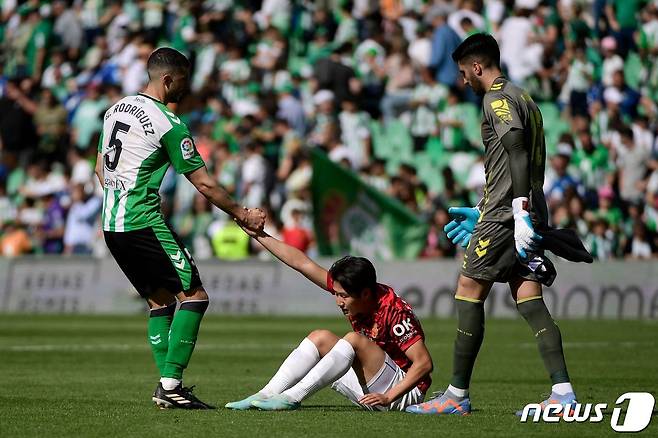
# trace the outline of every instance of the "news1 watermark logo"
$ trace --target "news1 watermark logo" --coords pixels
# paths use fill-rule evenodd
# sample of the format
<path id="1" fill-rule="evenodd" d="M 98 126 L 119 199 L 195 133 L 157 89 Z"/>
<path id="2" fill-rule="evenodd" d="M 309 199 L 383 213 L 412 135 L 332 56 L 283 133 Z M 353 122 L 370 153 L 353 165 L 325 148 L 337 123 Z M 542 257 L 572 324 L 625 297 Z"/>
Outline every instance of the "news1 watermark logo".
<path id="1" fill-rule="evenodd" d="M 536 423 L 541 421 L 549 423 L 554 423 L 562 421 L 569 423 L 573 422 L 580 423 L 587 422 L 598 423 L 604 420 L 604 410 L 609 406 L 605 403 L 594 404 L 588 403 L 574 403 L 569 405 L 549 404 L 542 408 L 541 404 L 529 404 L 524 407 L 520 421 L 527 422 L 529 418 Z M 655 404 L 655 400 L 652 394 L 645 392 L 629 392 L 621 395 L 614 404 L 618 406 L 628 401 L 628 405 L 625 410 L 621 407 L 614 407 L 610 422 L 611 429 L 618 432 L 639 432 L 643 430 L 649 425 Z"/>

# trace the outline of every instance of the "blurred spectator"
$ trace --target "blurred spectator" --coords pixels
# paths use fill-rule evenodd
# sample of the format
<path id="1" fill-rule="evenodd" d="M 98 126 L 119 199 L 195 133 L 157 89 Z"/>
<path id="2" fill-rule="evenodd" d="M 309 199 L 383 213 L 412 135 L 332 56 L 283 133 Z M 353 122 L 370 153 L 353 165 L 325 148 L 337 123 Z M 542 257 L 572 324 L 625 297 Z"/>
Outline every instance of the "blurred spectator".
<path id="1" fill-rule="evenodd" d="M 342 110 L 338 116 L 342 142 L 349 151 L 354 160 L 355 167 L 360 168 L 367 165 L 370 161 L 371 154 L 370 115 L 364 111 L 359 111 L 357 104 L 352 100 L 344 100 L 342 103 Z"/>
<path id="2" fill-rule="evenodd" d="M 86 187 L 84 184 L 76 183 L 72 185 L 71 196 L 71 205 L 66 220 L 65 229 L 63 234 L 64 254 L 91 254 L 97 228 L 98 215 L 102 207 L 102 198 L 93 195 L 93 185 L 89 184 Z"/>
<path id="3" fill-rule="evenodd" d="M 569 67 L 567 77 L 562 89 L 560 96 L 561 103 L 569 106 L 571 115 L 588 115 L 587 93 L 590 88 L 593 79 L 594 69 L 593 63 L 586 58 L 585 48 L 581 46 L 577 46 L 574 50 L 574 56 Z"/>
<path id="4" fill-rule="evenodd" d="M 32 246 L 29 235 L 23 226 L 12 222 L 5 223 L 5 225 L 0 236 L 0 249 L 3 256 L 10 257 L 14 257 L 29 253 L 32 248 Z"/>
<path id="5" fill-rule="evenodd" d="M 49 66 L 45 68 L 42 78 L 41 85 L 44 89 L 44 91 L 48 90 L 57 95 L 58 99 L 61 99 L 62 95 L 67 91 L 61 88 L 65 86 L 65 82 L 72 76 L 74 71 L 72 65 L 67 60 L 66 54 L 61 51 L 54 51 L 50 59 L 51 62 Z M 52 90 L 57 90 L 56 92 Z"/>
<path id="6" fill-rule="evenodd" d="M 510 79 L 514 82 L 521 84 L 540 69 L 544 49 L 534 32 L 534 27 L 532 17 L 539 4 L 539 0 L 515 0 L 514 5 L 514 11 L 513 15 L 504 20 L 499 32 L 501 62 L 507 70 Z"/>
<path id="7" fill-rule="evenodd" d="M 176 228 L 183 243 L 187 248 L 191 248 L 195 258 L 202 260 L 210 259 L 213 253 L 207 233 L 213 218 L 211 211 L 211 205 L 205 197 L 198 193 L 195 193 L 192 209 L 187 212 L 176 220 Z"/>
<path id="8" fill-rule="evenodd" d="M 223 260 L 234 261 L 243 260 L 249 256 L 249 236 L 232 220 L 225 220 L 217 229 L 213 234 L 211 240 L 214 253 L 216 257 Z"/>
<path id="9" fill-rule="evenodd" d="M 257 207 L 262 205 L 265 199 L 265 181 L 267 169 L 267 164 L 262 155 L 262 145 L 255 143 L 249 143 L 246 147 L 246 156 L 241 168 L 242 187 L 240 188 L 241 198 L 245 206 L 252 208 Z"/>
<path id="10" fill-rule="evenodd" d="M 432 6 L 425 17 L 426 22 L 434 28 L 432 39 L 431 55 L 429 64 L 436 72 L 435 78 L 437 82 L 447 86 L 458 85 L 458 69 L 451 57 L 452 53 L 461 42 L 461 38 L 448 24 L 447 20 L 452 8 L 445 4 Z"/>
<path id="11" fill-rule="evenodd" d="M 603 218 L 599 218 L 594 221 L 592 229 L 592 233 L 586 237 L 585 244 L 595 260 L 603 261 L 612 258 L 615 252 L 615 241 L 613 232 L 609 229 L 607 221 Z"/>
<path id="12" fill-rule="evenodd" d="M 57 254 L 62 253 L 63 247 L 63 240 L 65 228 L 65 211 L 58 198 L 52 193 L 46 193 L 42 201 L 44 205 L 44 212 L 43 219 L 40 225 L 37 229 L 36 236 L 42 243 L 43 253 L 50 254 Z"/>
<path id="13" fill-rule="evenodd" d="M 621 225 L 622 219 L 622 213 L 620 209 L 613 204 L 614 200 L 614 192 L 610 186 L 603 186 L 598 189 L 599 204 L 599 208 L 594 211 L 593 217 L 596 218 L 604 219 L 606 223 L 606 226 L 612 226 L 613 228 L 617 228 Z"/>
<path id="14" fill-rule="evenodd" d="M 595 145 L 591 134 L 587 131 L 582 131 L 578 134 L 577 143 L 578 147 L 575 150 L 571 158 L 571 162 L 578 171 L 578 177 L 583 184 L 585 191 L 585 198 L 589 206 L 596 203 L 597 192 L 598 188 L 604 186 L 607 182 L 608 177 L 615 169 L 609 165 L 609 154 L 607 149 L 602 145 Z"/>
<path id="15" fill-rule="evenodd" d="M 632 238 L 629 239 L 624 249 L 624 256 L 629 259 L 649 259 L 658 257 L 658 253 L 655 245 L 653 241 L 649 236 L 646 226 L 641 221 L 637 221 L 633 226 L 633 231 Z"/>
<path id="16" fill-rule="evenodd" d="M 283 241 L 289 245 L 305 253 L 307 252 L 313 243 L 313 236 L 304 212 L 300 207 L 293 207 L 289 220 L 284 225 L 281 233 Z"/>
<path id="17" fill-rule="evenodd" d="M 353 46 L 349 42 L 340 46 L 331 53 L 329 57 L 319 59 L 313 66 L 313 73 L 316 80 L 318 89 L 323 89 L 330 90 L 335 96 L 337 105 L 341 105 L 342 101 L 350 97 L 360 89 L 360 84 L 356 79 L 356 75 L 352 65 Z"/>
<path id="18" fill-rule="evenodd" d="M 53 30 L 59 45 L 65 49 L 67 54 L 70 59 L 77 59 L 83 44 L 83 29 L 82 24 L 75 10 L 67 6 L 69 2 L 61 0 L 57 0 L 52 3 L 54 20 L 54 25 Z"/>
<path id="19" fill-rule="evenodd" d="M 576 177 L 568 173 L 569 166 L 572 154 L 572 148 L 570 144 L 566 143 L 562 143 L 557 146 L 558 152 L 551 160 L 550 165 L 545 178 L 544 189 L 549 207 L 554 207 L 570 196 L 579 192 L 580 183 Z"/>
<path id="20" fill-rule="evenodd" d="M 618 71 L 623 70 L 624 64 L 622 57 L 617 54 L 617 42 L 613 37 L 609 36 L 601 39 L 601 46 L 603 57 L 604 57 L 602 67 L 602 77 L 601 79 L 604 86 L 608 87 L 613 85 L 613 74 Z"/>
<path id="21" fill-rule="evenodd" d="M 445 232 L 443 231 L 443 227 L 451 220 L 446 209 L 440 208 L 434 212 L 428 233 L 426 245 L 421 254 L 421 258 L 454 257 L 456 253 L 456 248 L 447 237 Z"/>
<path id="22" fill-rule="evenodd" d="M 50 195 L 56 193 L 60 193 L 66 189 L 66 179 L 59 172 L 51 170 L 51 165 L 45 160 L 41 159 L 28 165 L 26 175 L 27 177 L 25 183 L 20 187 L 19 192 L 21 196 L 29 198 L 38 198 Z"/>
<path id="23" fill-rule="evenodd" d="M 431 61 L 432 47 L 432 38 L 433 30 L 431 27 L 424 24 L 418 24 L 416 39 L 411 42 L 408 49 L 408 53 L 415 66 L 422 67 L 429 67 Z"/>
<path id="24" fill-rule="evenodd" d="M 386 83 L 385 94 L 381 101 L 381 111 L 385 121 L 390 121 L 406 109 L 407 104 L 410 99 L 414 85 L 414 70 L 410 58 L 406 52 L 401 39 L 396 39 L 393 47 L 393 51 L 387 57 L 384 66 L 387 79 Z"/>
<path id="25" fill-rule="evenodd" d="M 2 143 L 2 148 L 4 152 L 18 156 L 24 156 L 28 155 L 35 150 L 38 139 L 34 127 L 33 115 L 37 108 L 35 103 L 29 97 L 32 87 L 31 79 L 24 79 L 20 81 L 14 80 L 6 83 L 4 94 L 0 98 L 0 139 Z"/>
<path id="26" fill-rule="evenodd" d="M 99 133 L 102 128 L 102 116 L 109 105 L 107 99 L 102 93 L 100 85 L 96 84 L 91 84 L 87 86 L 86 94 L 78 106 L 71 122 L 72 129 L 72 135 L 75 146 L 81 149 L 85 149 L 91 146 L 97 146 L 90 143 L 95 134 Z"/>
<path id="27" fill-rule="evenodd" d="M 612 85 L 606 88 L 603 95 L 604 99 L 607 103 L 615 105 L 619 108 L 619 112 L 624 116 L 633 117 L 637 116 L 638 105 L 641 97 L 639 93 L 626 84 L 623 70 L 616 70 L 612 76 Z"/>
<path id="28" fill-rule="evenodd" d="M 616 149 L 617 159 L 617 164 L 619 168 L 619 178 L 620 196 L 623 201 L 628 202 L 636 202 L 641 200 L 643 196 L 641 184 L 647 173 L 647 162 L 650 157 L 650 151 L 636 145 L 634 138 L 633 132 L 629 127 L 624 127 L 620 133 L 620 143 Z"/>
<path id="29" fill-rule="evenodd" d="M 411 112 L 407 117 L 410 132 L 413 139 L 414 149 L 415 152 L 424 151 L 429 136 L 435 136 L 439 133 L 438 128 L 438 117 L 437 115 L 439 108 L 444 106 L 448 91 L 444 85 L 436 82 L 434 78 L 430 73 L 428 69 L 422 69 L 420 73 L 420 79 L 413 91 L 410 102 Z"/>
<path id="30" fill-rule="evenodd" d="M 34 115 L 34 122 L 36 126 L 37 133 L 40 138 L 38 148 L 39 155 L 46 157 L 54 161 L 61 161 L 67 145 L 65 135 L 67 131 L 67 113 L 65 107 L 58 102 L 50 89 L 44 88 L 41 93 L 41 97 Z"/>
<path id="31" fill-rule="evenodd" d="M 305 134 L 306 129 L 306 125 L 303 107 L 300 101 L 292 95 L 293 92 L 291 84 L 286 84 L 278 90 L 278 106 L 277 117 L 286 120 L 289 126 L 293 128 L 299 135 Z"/>

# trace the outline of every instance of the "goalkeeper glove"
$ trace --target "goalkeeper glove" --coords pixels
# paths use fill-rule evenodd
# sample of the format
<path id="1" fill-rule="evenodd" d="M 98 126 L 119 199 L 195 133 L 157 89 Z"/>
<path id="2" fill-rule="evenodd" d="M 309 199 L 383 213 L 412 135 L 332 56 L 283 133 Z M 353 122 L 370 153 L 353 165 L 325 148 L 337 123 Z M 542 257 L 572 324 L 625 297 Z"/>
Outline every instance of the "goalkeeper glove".
<path id="1" fill-rule="evenodd" d="M 467 247 L 475 227 L 480 217 L 480 210 L 476 207 L 451 207 L 448 212 L 454 219 L 444 226 L 444 230 L 447 234 L 447 236 L 454 244 L 458 244 L 465 248 Z"/>
<path id="2" fill-rule="evenodd" d="M 515 226 L 514 227 L 514 238 L 516 251 L 519 257 L 523 260 L 527 260 L 527 252 L 536 250 L 536 246 L 541 241 L 542 237 L 535 232 L 528 211 L 525 209 L 529 198 L 523 197 L 517 197 L 512 202 L 513 213 Z"/>

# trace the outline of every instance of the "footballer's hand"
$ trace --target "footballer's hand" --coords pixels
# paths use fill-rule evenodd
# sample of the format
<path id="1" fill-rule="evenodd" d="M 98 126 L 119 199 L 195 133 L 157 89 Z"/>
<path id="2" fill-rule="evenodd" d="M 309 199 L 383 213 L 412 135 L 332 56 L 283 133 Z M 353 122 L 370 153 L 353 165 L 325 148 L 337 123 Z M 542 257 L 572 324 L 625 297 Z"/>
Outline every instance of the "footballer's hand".
<path id="1" fill-rule="evenodd" d="M 512 203 L 514 218 L 514 236 L 516 252 L 522 260 L 527 260 L 527 251 L 535 251 L 542 238 L 540 235 L 535 232 L 530 216 L 527 210 L 525 209 L 527 205 L 527 198 L 515 198 Z"/>
<path id="2" fill-rule="evenodd" d="M 247 235 L 253 238 L 257 238 L 258 237 L 264 233 L 264 231 L 255 231 L 245 227 L 237 218 L 234 220 Z"/>
<path id="3" fill-rule="evenodd" d="M 251 231 L 256 232 L 263 230 L 266 216 L 264 212 L 258 208 L 251 208 L 249 209 L 245 209 L 245 211 L 241 218 L 238 218 L 238 222 L 242 227 Z"/>
<path id="4" fill-rule="evenodd" d="M 365 395 L 359 399 L 359 403 L 368 406 L 385 406 L 383 407 L 389 406 L 392 401 L 389 397 L 384 394 L 378 393 L 370 393 Z"/>
<path id="5" fill-rule="evenodd" d="M 480 217 L 480 210 L 476 207 L 452 207 L 447 211 L 454 219 L 444 226 L 444 230 L 447 234 L 447 237 L 456 245 L 460 245 L 465 248 L 467 247 L 475 227 Z"/>

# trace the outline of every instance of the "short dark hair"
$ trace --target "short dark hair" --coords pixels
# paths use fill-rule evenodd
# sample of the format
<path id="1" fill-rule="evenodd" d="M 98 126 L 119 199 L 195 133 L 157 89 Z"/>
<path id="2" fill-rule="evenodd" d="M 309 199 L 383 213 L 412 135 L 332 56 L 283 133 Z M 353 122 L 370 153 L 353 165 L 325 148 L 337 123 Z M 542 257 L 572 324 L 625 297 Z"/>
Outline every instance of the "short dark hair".
<path id="1" fill-rule="evenodd" d="M 485 68 L 493 66 L 500 68 L 500 49 L 494 37 L 489 34 L 483 33 L 476 33 L 467 38 L 456 48 L 452 54 L 452 58 L 456 63 L 471 58 L 475 59 L 482 64 Z"/>
<path id="2" fill-rule="evenodd" d="M 153 79 L 157 74 L 166 73 L 179 73 L 188 72 L 190 69 L 190 63 L 186 56 L 174 49 L 169 47 L 161 47 L 152 52 L 147 62 L 147 68 L 149 79 Z"/>
<path id="3" fill-rule="evenodd" d="M 334 263 L 329 270 L 329 274 L 333 280 L 338 282 L 349 295 L 358 298 L 366 288 L 374 292 L 376 291 L 377 285 L 376 271 L 373 265 L 368 259 L 361 257 L 349 256 L 345 256 Z"/>

